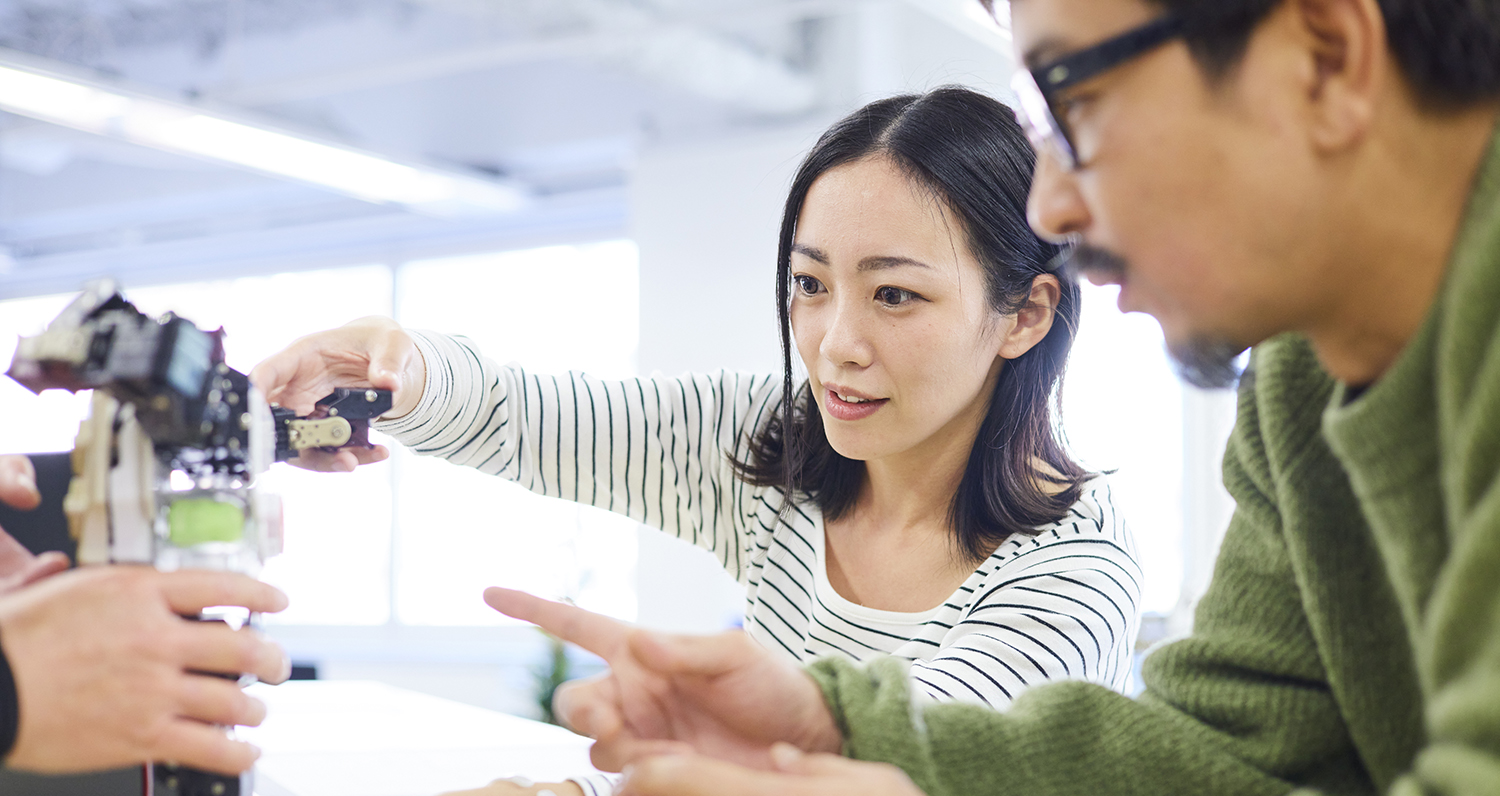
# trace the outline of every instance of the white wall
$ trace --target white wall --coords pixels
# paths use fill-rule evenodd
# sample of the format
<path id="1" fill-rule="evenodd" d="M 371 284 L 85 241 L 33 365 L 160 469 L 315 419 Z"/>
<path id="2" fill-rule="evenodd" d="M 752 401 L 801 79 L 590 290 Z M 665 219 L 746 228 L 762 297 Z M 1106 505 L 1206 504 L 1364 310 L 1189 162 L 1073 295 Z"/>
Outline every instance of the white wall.
<path id="1" fill-rule="evenodd" d="M 726 369 L 754 372 L 781 371 L 774 296 L 776 243 L 786 189 L 800 159 L 816 138 L 816 131 L 749 138 L 728 143 L 647 150 L 638 161 L 629 192 L 629 233 L 638 245 L 641 291 L 639 371 L 672 374 Z M 726 627 L 743 613 L 743 591 L 709 554 L 643 526 L 637 568 L 640 624 L 680 631 L 712 632 Z"/>

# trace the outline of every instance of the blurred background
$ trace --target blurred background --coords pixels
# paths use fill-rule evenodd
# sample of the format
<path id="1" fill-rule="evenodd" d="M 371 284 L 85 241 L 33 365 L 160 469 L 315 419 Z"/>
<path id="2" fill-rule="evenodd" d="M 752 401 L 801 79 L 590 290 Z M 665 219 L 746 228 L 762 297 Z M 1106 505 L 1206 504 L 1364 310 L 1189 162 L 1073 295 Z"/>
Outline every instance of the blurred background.
<path id="1" fill-rule="evenodd" d="M 229 364 L 244 371 L 299 336 L 369 314 L 392 315 L 406 325 L 469 335 L 492 357 L 542 371 L 584 370 L 602 377 L 717 369 L 777 371 L 773 291 L 775 239 L 785 188 L 800 157 L 829 123 L 872 99 L 957 82 L 1009 101 L 1010 37 L 971 0 L 0 0 L 0 361 L 6 361 L 18 335 L 37 333 L 90 277 L 113 275 L 147 312 L 175 311 L 205 328 L 226 327 Z M 534 497 L 494 478 L 406 454 L 351 475 L 316 475 L 278 466 L 265 482 L 286 500 L 287 550 L 263 574 L 291 595 L 293 608 L 268 620 L 268 630 L 323 678 L 376 679 L 492 708 L 534 716 L 533 672 L 548 655 L 535 631 L 503 621 L 479 601 L 484 585 L 521 587 L 654 627 L 706 631 L 734 625 L 743 604 L 740 589 L 706 554 L 618 516 Z M 1190 608 L 1206 582 L 1229 507 L 1217 471 L 1233 411 L 1232 396 L 1183 388 L 1171 375 L 1154 320 L 1117 313 L 1112 290 L 1090 287 L 1064 399 L 1066 428 L 1076 450 L 1091 467 L 1115 469 L 1115 493 L 1134 527 L 1147 572 L 1145 640 L 1187 629 Z M 0 452 L 67 450 L 87 407 L 85 396 L 31 393 L 0 379 Z"/>

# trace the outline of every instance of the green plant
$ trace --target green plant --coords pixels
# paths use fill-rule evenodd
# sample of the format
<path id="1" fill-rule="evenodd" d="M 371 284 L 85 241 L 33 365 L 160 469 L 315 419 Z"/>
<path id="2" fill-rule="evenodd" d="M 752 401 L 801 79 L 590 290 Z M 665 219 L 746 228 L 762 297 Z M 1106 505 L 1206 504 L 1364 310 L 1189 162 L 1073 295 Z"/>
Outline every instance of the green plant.
<path id="1" fill-rule="evenodd" d="M 556 689 L 572 677 L 572 665 L 567 653 L 566 644 L 561 640 L 540 630 L 547 641 L 547 656 L 533 670 L 536 703 L 540 709 L 541 720 L 551 724 L 560 724 L 553 712 L 552 704 Z"/>

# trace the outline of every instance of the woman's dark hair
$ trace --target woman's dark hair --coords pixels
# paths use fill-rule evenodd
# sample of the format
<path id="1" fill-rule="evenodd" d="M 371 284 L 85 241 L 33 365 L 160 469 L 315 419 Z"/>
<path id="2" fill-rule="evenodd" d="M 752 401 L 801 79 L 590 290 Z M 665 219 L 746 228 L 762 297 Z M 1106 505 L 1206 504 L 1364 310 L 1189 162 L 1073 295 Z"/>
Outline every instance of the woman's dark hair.
<path id="1" fill-rule="evenodd" d="M 1387 31 L 1387 43 L 1408 80 L 1425 104 L 1438 108 L 1462 107 L 1500 98 L 1500 3 L 1495 0 L 1378 0 Z M 1211 79 L 1222 77 L 1240 63 L 1255 27 L 1286 0 L 1153 0 L 1158 5 L 1178 15 L 1184 22 L 1184 38 L 1200 66 Z M 979 0 L 993 13 L 994 0 Z"/>
<path id="2" fill-rule="evenodd" d="M 943 203 L 960 222 L 969 249 L 983 267 L 989 305 L 999 314 L 1010 315 L 1028 303 L 1034 278 L 1053 273 L 1060 249 L 1039 239 L 1027 225 L 1026 205 L 1035 157 L 1010 108 L 991 98 L 963 88 L 945 87 L 920 95 L 899 96 L 871 103 L 841 121 L 821 136 L 796 173 L 785 206 L 778 249 L 776 294 L 784 372 L 782 405 L 749 443 L 750 460 L 736 463 L 740 476 L 754 485 L 781 487 L 792 500 L 799 494 L 809 497 L 828 519 L 838 519 L 853 507 L 863 482 L 864 463 L 838 455 L 826 438 L 816 398 L 806 384 L 794 390 L 790 317 L 790 261 L 799 217 L 811 185 L 830 169 L 869 157 L 883 158 Z M 1060 274 L 1061 290 L 1053 324 L 1043 340 L 1003 366 L 948 514 L 957 552 L 973 563 L 983 559 L 1010 534 L 1027 533 L 1061 518 L 1080 497 L 1083 482 L 1093 476 L 1068 456 L 1054 413 L 1079 314 L 1079 287 Z"/>

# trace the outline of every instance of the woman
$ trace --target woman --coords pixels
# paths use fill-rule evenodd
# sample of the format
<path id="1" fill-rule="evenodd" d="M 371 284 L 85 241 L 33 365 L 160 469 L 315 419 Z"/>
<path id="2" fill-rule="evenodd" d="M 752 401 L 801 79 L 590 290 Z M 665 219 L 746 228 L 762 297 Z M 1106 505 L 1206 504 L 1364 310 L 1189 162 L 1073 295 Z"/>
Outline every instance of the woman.
<path id="1" fill-rule="evenodd" d="M 301 410 L 332 387 L 366 382 L 397 390 L 396 407 L 380 428 L 414 449 L 515 480 L 540 493 L 612 509 L 707 548 L 747 587 L 746 633 L 800 661 L 831 653 L 861 659 L 885 653 L 909 658 L 915 690 L 932 698 L 1006 705 L 1024 686 L 1043 680 L 1076 677 L 1123 689 L 1129 674 L 1141 579 L 1130 536 L 1113 508 L 1107 484 L 1068 457 L 1053 412 L 1079 312 L 1079 289 L 1052 271 L 1058 250 L 1030 232 L 1024 213 L 1034 155 L 1006 106 L 966 89 L 949 88 L 874 102 L 824 133 L 798 171 L 785 207 L 778 256 L 777 295 L 784 368 L 781 378 L 727 373 L 605 382 L 582 375 L 543 377 L 491 363 L 461 339 L 404 331 L 386 319 L 368 319 L 299 341 L 253 374 L 271 399 Z M 357 457 L 347 452 L 309 462 L 325 469 L 350 469 Z M 793 347 L 808 375 L 801 384 L 793 377 Z"/>

